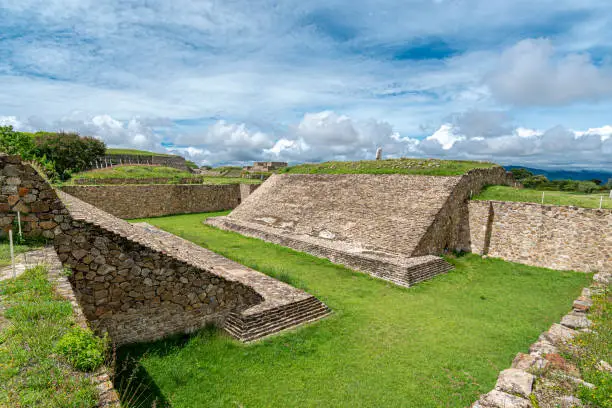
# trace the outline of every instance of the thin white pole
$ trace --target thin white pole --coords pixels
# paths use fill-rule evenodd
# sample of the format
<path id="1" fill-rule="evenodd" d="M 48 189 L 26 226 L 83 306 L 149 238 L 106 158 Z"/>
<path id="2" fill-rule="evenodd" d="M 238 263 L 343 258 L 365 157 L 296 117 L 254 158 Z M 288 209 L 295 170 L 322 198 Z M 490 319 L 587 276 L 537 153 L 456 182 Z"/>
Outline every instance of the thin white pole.
<path id="1" fill-rule="evenodd" d="M 18 231 L 20 240 L 24 239 L 23 238 L 21 224 L 20 215 L 20 211 L 17 212 L 18 226 Z"/>
<path id="2" fill-rule="evenodd" d="M 541 201 L 542 205 L 544 205 L 544 201 L 545 193 L 543 190 L 542 195 Z"/>
<path id="3" fill-rule="evenodd" d="M 604 195 L 600 196 L 600 200 L 599 209 L 602 209 L 603 200 L 603 196 Z"/>
<path id="4" fill-rule="evenodd" d="M 10 229 L 9 232 L 10 252 L 12 269 L 12 277 L 15 278 L 16 276 L 16 269 L 14 253 L 13 238 L 12 229 Z"/>

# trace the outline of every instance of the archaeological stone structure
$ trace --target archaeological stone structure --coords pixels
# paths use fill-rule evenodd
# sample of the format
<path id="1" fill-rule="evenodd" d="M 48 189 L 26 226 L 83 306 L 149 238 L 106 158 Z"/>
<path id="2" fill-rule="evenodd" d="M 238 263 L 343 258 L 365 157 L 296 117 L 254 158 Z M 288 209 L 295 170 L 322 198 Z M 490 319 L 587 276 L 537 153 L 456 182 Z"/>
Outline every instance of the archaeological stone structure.
<path id="1" fill-rule="evenodd" d="M 258 185 L 250 184 L 205 185 L 201 184 L 152 184 L 150 185 L 110 185 L 88 186 L 63 186 L 61 190 L 67 193 L 97 207 L 117 217 L 126 219 L 151 217 L 168 215 L 229 210 L 236 207 L 258 187 Z"/>
<path id="2" fill-rule="evenodd" d="M 98 159 L 90 165 L 92 169 L 100 168 L 104 168 L 115 165 L 147 165 L 171 167 L 188 172 L 192 171 L 190 167 L 188 166 L 184 157 L 176 155 L 146 155 L 124 154 L 108 154 Z"/>
<path id="3" fill-rule="evenodd" d="M 471 248 L 473 252 L 531 265 L 564 270 L 572 270 L 590 272 L 612 272 L 612 210 L 543 205 L 539 204 L 491 201 L 470 201 L 469 206 L 469 220 L 471 239 Z"/>
<path id="4" fill-rule="evenodd" d="M 342 175 L 306 175 L 292 174 L 274 175 L 230 214 L 226 217 L 209 218 L 207 223 L 221 228 L 235 231 L 316 255 L 407 287 L 448 270 L 452 267 L 436 255 L 448 250 L 469 249 L 469 233 L 467 199 L 488 184 L 508 184 L 511 180 L 503 168 L 473 170 L 464 176 L 448 177 L 431 176 L 354 174 Z"/>
<path id="5" fill-rule="evenodd" d="M 94 330 L 108 332 L 112 340 L 119 345 L 129 343 L 156 340 L 175 333 L 191 332 L 211 323 L 216 324 L 241 341 L 252 341 L 291 327 L 325 317 L 330 311 L 322 302 L 305 292 L 236 263 L 180 238 L 147 225 L 133 225 L 63 192 L 58 193 L 29 165 L 20 161 L 18 157 L 0 156 L 1 187 L 4 194 L 0 198 L 3 205 L 0 215 L 5 229 L 14 227 L 15 210 L 19 209 L 29 224 L 28 235 L 42 235 L 53 240 L 55 250 L 64 266 L 69 267 L 72 273 L 69 279 L 82 310 Z M 35 195 L 36 200 L 25 199 L 29 194 Z"/>

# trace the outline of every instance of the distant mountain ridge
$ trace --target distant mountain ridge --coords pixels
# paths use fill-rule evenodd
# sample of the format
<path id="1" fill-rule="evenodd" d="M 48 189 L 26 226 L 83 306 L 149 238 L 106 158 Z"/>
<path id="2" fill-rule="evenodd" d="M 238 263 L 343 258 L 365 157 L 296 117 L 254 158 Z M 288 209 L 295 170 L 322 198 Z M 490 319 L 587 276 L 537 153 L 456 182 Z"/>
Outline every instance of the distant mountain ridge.
<path id="1" fill-rule="evenodd" d="M 512 165 L 503 167 L 507 170 L 510 170 L 518 168 L 524 168 L 530 171 L 536 175 L 543 175 L 550 180 L 570 179 L 575 180 L 590 180 L 595 179 L 600 180 L 605 183 L 608 179 L 612 179 L 612 171 L 594 170 L 549 170 L 533 168 L 522 166 L 516 166 Z"/>

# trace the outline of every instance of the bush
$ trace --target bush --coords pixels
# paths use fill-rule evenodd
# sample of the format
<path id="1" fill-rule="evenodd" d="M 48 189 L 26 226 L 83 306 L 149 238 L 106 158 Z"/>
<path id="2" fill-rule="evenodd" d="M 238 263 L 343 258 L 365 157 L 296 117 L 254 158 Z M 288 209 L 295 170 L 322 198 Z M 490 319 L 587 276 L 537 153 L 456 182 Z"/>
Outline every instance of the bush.
<path id="1" fill-rule="evenodd" d="M 579 182 L 577 187 L 577 191 L 585 193 L 590 194 L 599 189 L 599 186 L 595 183 L 591 181 L 581 181 L 583 182 Z"/>
<path id="2" fill-rule="evenodd" d="M 64 356 L 69 363 L 76 369 L 83 371 L 92 371 L 103 364 L 105 355 L 107 342 L 106 338 L 96 337 L 90 329 L 74 328 L 61 337 L 56 347 L 56 352 Z"/>
<path id="3" fill-rule="evenodd" d="M 522 180 L 533 176 L 532 172 L 526 169 L 522 168 L 515 168 L 510 170 L 513 176 L 516 180 Z"/>
<path id="4" fill-rule="evenodd" d="M 90 168 L 90 164 L 97 158 L 105 154 L 106 148 L 105 144 L 101 141 L 92 137 L 82 137 L 75 133 L 60 133 L 37 132 L 35 140 L 36 145 L 34 150 L 37 157 L 44 157 L 55 164 L 55 169 L 62 180 L 68 179 L 73 172 L 78 172 Z"/>
<path id="5" fill-rule="evenodd" d="M 20 155 L 25 160 L 32 160 L 34 157 L 34 149 L 35 147 L 33 139 L 31 135 L 13 130 L 12 126 L 0 126 L 0 151 L 12 155 Z"/>

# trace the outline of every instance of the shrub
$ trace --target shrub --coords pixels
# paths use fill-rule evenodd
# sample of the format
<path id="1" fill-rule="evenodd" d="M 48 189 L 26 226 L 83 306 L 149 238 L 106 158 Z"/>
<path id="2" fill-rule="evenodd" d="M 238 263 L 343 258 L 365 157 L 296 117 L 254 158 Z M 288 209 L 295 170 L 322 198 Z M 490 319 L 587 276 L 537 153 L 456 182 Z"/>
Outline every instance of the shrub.
<path id="1" fill-rule="evenodd" d="M 599 188 L 597 184 L 591 181 L 581 181 L 583 182 L 579 182 L 577 187 L 577 191 L 589 194 L 594 192 L 595 191 Z"/>
<path id="2" fill-rule="evenodd" d="M 515 168 L 511 170 L 510 171 L 516 180 L 522 180 L 533 176 L 532 172 L 524 168 Z"/>
<path id="3" fill-rule="evenodd" d="M 0 151 L 12 155 L 20 155 L 25 160 L 30 160 L 34 158 L 34 147 L 35 147 L 33 139 L 30 134 L 15 131 L 11 126 L 0 126 Z"/>
<path id="4" fill-rule="evenodd" d="M 92 371 L 103 364 L 105 355 L 107 342 L 106 337 L 102 338 L 95 336 L 91 330 L 77 327 L 64 334 L 57 344 L 55 351 L 64 356 L 69 363 L 76 369 L 83 371 Z"/>
<path id="5" fill-rule="evenodd" d="M 54 163 L 55 169 L 62 180 L 66 180 L 74 172 L 86 170 L 95 159 L 105 154 L 106 148 L 105 144 L 101 141 L 92 137 L 82 137 L 75 133 L 60 133 L 38 132 L 35 139 L 36 146 L 34 150 L 37 157 L 46 159 Z"/>

